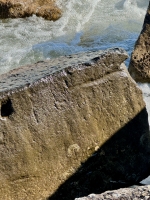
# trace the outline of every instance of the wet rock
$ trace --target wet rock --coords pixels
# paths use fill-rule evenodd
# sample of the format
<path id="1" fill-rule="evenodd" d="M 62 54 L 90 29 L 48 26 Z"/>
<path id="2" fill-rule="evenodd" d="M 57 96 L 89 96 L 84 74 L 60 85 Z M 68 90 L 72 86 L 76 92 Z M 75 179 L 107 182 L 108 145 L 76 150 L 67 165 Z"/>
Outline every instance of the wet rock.
<path id="1" fill-rule="evenodd" d="M 91 194 L 86 197 L 81 198 L 77 198 L 74 200 L 132 200 L 134 199 L 139 200 L 137 199 L 141 200 L 141 199 L 145 200 L 149 200 L 150 198 L 150 186 L 140 186 L 142 187 L 128 188 L 124 188 L 117 190 L 108 191 L 101 194 Z"/>
<path id="2" fill-rule="evenodd" d="M 0 199 L 6 200 L 11 199 L 15 199 L 19 200 L 26 199 L 73 199 L 79 196 L 84 196 L 94 192 L 102 192 L 111 188 L 118 188 L 121 184 L 128 185 L 138 182 L 148 176 L 150 167 L 149 148 L 149 133 L 148 118 L 141 91 L 128 73 L 123 62 L 127 57 L 126 52 L 120 49 L 112 49 L 107 51 L 103 51 L 83 53 L 59 58 L 22 67 L 9 72 L 0 76 L 0 167 Z"/>
<path id="3" fill-rule="evenodd" d="M 22 18 L 31 16 L 34 14 L 37 16 L 42 17 L 48 20 L 52 20 L 54 21 L 60 18 L 61 16 L 61 11 L 57 6 L 55 2 L 55 0 L 33 0 L 35 1 L 29 0 L 19 0 L 15 1 L 11 0 L 0 0 L 0 18 Z"/>
<path id="4" fill-rule="evenodd" d="M 134 79 L 138 82 L 150 82 L 150 2 L 149 4 L 143 26 L 143 28 L 138 39 L 135 44 L 134 50 L 131 56 L 130 64 L 129 65 L 129 72 Z"/>

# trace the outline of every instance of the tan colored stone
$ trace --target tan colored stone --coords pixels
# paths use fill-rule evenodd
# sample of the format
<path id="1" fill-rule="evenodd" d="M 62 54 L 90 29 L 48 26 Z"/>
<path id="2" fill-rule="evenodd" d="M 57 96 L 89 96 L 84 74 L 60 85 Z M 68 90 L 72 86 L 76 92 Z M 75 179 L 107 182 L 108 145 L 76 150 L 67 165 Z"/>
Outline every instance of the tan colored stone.
<path id="1" fill-rule="evenodd" d="M 48 20 L 52 20 L 54 21 L 60 18 L 61 16 L 61 11 L 57 6 L 55 2 L 55 0 L 17 0 L 18 1 L 10 0 L 0 0 L 0 18 L 19 18 L 28 17 L 34 14 L 40 17 L 42 17 Z"/>
<path id="2" fill-rule="evenodd" d="M 143 26 L 143 28 L 137 41 L 135 44 L 134 50 L 131 56 L 131 58 L 129 66 L 129 72 L 134 79 L 138 82 L 150 82 L 150 2 L 149 4 Z"/>
<path id="3" fill-rule="evenodd" d="M 0 76 L 0 181 L 0 199 L 7 200 L 27 200 L 52 198 L 56 200 L 61 199 L 66 195 L 66 199 L 71 199 L 78 194 L 79 189 L 81 194 L 86 194 L 83 192 L 89 192 L 100 182 L 101 191 L 110 188 L 111 180 L 121 179 L 128 182 L 136 182 L 144 178 L 148 175 L 150 166 L 149 153 L 149 130 L 147 113 L 145 108 L 145 104 L 142 97 L 142 93 L 128 73 L 123 62 L 127 58 L 127 54 L 122 50 L 118 49 L 115 49 L 104 52 L 92 52 L 63 57 L 44 62 L 39 62 L 33 65 L 25 66 Z M 68 189 L 68 194 L 64 188 L 64 196 L 59 191 L 61 185 Z M 71 181 L 75 175 L 75 172 L 80 175 L 73 181 Z M 55 197 L 54 192 L 58 190 L 58 196 Z M 68 180 L 69 185 L 66 186 Z"/>

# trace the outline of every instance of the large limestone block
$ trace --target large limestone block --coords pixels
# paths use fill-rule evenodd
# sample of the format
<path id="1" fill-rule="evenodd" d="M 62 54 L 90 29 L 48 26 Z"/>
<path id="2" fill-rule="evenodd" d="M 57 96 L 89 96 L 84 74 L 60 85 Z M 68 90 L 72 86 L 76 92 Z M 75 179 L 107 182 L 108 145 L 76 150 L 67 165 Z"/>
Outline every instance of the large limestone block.
<path id="1" fill-rule="evenodd" d="M 101 184 L 97 191 L 103 191 L 113 186 L 113 181 L 119 181 L 120 179 L 128 184 L 136 182 L 146 177 L 149 173 L 150 160 L 149 157 L 149 130 L 147 113 L 145 108 L 145 104 L 142 97 L 142 93 L 128 73 L 123 62 L 127 58 L 127 54 L 122 50 L 118 49 L 114 49 L 103 52 L 92 52 L 57 58 L 57 59 L 44 62 L 39 62 L 33 65 L 22 67 L 0 76 L 0 101 L 1 109 L 0 124 L 0 199 L 7 200 L 38 199 L 63 199 L 61 194 L 68 199 L 72 199 L 80 193 L 81 195 L 88 194 L 95 191 L 95 184 Z M 67 189 L 69 197 L 67 197 Z"/>
<path id="2" fill-rule="evenodd" d="M 150 1 L 149 4 L 145 18 L 142 31 L 141 32 L 135 44 L 134 50 L 132 53 L 130 62 L 129 67 L 129 72 L 134 79 L 138 82 L 150 82 Z"/>
<path id="3" fill-rule="evenodd" d="M 28 17 L 34 14 L 38 16 L 42 17 L 48 20 L 52 20 L 54 21 L 60 18 L 61 16 L 61 11 L 57 6 L 55 2 L 55 0 L 14 0 L 0 0 L 0 18 L 19 18 Z"/>

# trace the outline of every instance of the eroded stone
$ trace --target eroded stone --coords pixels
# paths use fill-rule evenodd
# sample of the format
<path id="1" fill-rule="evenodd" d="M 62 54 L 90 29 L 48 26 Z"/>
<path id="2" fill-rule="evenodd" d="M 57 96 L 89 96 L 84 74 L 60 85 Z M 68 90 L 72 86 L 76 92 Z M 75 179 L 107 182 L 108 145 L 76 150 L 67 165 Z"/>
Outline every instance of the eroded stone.
<path id="1" fill-rule="evenodd" d="M 143 186 L 139 187 L 129 188 L 124 188 L 117 190 L 108 191 L 104 193 L 100 194 L 91 194 L 86 197 L 78 198 L 74 199 L 77 200 L 134 200 L 132 199 L 137 200 L 142 200 L 140 199 L 146 200 L 150 199 L 150 186 Z"/>
<path id="2" fill-rule="evenodd" d="M 141 32 L 138 39 L 135 44 L 134 50 L 132 53 L 130 62 L 129 67 L 129 72 L 134 79 L 138 82 L 150 82 L 150 2 L 149 4 L 145 18 L 142 31 Z"/>
<path id="3" fill-rule="evenodd" d="M 41 199 L 74 199 L 79 194 L 83 196 L 92 192 L 101 191 L 115 187 L 114 182 L 119 182 L 120 180 L 128 185 L 131 183 L 137 182 L 145 178 L 149 173 L 150 162 L 149 157 L 149 130 L 147 114 L 141 91 L 128 73 L 123 63 L 127 56 L 125 51 L 116 48 L 106 51 L 91 52 L 62 57 L 48 61 L 22 67 L 9 72 L 0 76 L 0 105 L 1 105 L 0 126 L 0 198 L 4 200 Z M 99 188 L 94 187 L 99 184 Z"/>
<path id="4" fill-rule="evenodd" d="M 52 20 L 54 21 L 60 18 L 61 16 L 61 11 L 58 7 L 55 2 L 55 0 L 33 0 L 35 1 L 29 0 L 15 0 L 17 1 L 11 0 L 0 0 L 0 18 L 22 18 L 32 16 L 34 13 L 37 17 L 38 16 L 42 17 L 48 20 Z"/>

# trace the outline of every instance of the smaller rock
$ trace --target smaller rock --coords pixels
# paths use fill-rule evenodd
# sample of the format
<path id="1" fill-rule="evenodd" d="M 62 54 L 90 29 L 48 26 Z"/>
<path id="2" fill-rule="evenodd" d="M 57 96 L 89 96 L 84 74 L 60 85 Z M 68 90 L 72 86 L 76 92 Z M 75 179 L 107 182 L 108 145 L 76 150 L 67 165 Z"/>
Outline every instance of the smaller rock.
<path id="1" fill-rule="evenodd" d="M 129 65 L 129 72 L 134 80 L 138 82 L 150 82 L 150 2 L 149 4 L 143 26 L 143 28 L 139 37 L 135 45 L 134 50 L 131 56 L 130 64 Z"/>
<path id="2" fill-rule="evenodd" d="M 111 199 L 116 200 L 131 200 L 135 199 L 139 200 L 138 199 L 142 200 L 140 199 L 146 200 L 150 200 L 150 185 L 146 186 L 144 186 L 132 188 L 124 188 L 117 190 L 108 191 L 101 194 L 91 194 L 86 197 L 78 198 L 74 199 L 77 200 L 113 200 Z"/>
<path id="3" fill-rule="evenodd" d="M 60 18 L 61 16 L 61 11 L 57 6 L 55 3 L 55 0 L 34 0 L 35 1 L 27 0 L 19 0 L 15 1 L 11 0 L 0 0 L 0 18 L 22 18 L 31 16 L 34 14 L 37 16 L 42 17 L 48 20 L 52 20 L 54 21 Z"/>

